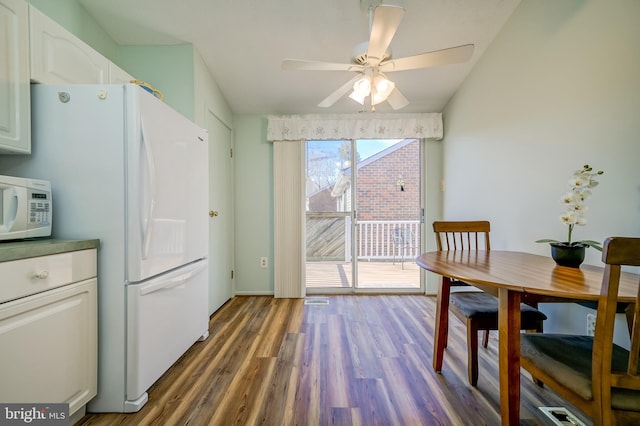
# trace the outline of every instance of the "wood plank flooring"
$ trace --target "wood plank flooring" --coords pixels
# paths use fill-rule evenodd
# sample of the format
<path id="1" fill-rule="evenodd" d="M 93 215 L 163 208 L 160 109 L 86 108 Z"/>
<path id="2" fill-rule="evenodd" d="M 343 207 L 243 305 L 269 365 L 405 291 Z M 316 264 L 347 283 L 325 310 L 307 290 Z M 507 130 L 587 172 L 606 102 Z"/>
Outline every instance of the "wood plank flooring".
<path id="1" fill-rule="evenodd" d="M 477 389 L 468 385 L 466 375 L 466 329 L 455 317 L 451 317 L 449 340 L 442 374 L 435 373 L 431 366 L 435 301 L 434 297 L 410 295 L 352 295 L 346 296 L 329 296 L 329 305 L 305 305 L 301 299 L 275 299 L 269 296 L 235 297 L 211 317 L 209 339 L 194 345 L 149 391 L 149 401 L 140 412 L 131 414 L 88 414 L 77 424 L 84 425 L 415 425 L 495 425 L 500 424 L 496 335 L 492 334 L 488 348 L 479 350 L 480 376 Z M 545 425 L 537 406 L 566 406 L 588 424 L 588 420 L 549 390 L 535 386 L 525 372 L 522 377 L 521 425 Z"/>

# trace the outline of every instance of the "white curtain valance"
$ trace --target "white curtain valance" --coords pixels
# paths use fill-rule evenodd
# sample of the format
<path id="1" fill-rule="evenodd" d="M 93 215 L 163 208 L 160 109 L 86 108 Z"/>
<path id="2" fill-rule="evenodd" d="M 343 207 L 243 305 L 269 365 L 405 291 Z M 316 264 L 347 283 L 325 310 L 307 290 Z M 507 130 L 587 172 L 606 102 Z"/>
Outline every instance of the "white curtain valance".
<path id="1" fill-rule="evenodd" d="M 317 115 L 269 116 L 268 118 L 267 141 L 327 140 L 342 139 L 393 139 L 416 138 L 440 140 L 443 136 L 442 113 L 397 114 L 363 113 L 361 114 Z"/>

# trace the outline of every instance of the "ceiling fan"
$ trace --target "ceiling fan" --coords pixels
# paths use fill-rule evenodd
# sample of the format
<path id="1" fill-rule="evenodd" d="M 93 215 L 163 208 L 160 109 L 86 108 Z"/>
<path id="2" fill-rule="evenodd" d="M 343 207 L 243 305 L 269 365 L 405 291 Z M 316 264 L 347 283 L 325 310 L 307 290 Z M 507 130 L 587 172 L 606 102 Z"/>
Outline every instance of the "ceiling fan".
<path id="1" fill-rule="evenodd" d="M 376 111 L 374 106 L 386 100 L 394 110 L 401 109 L 410 103 L 392 81 L 387 78 L 386 73 L 424 68 L 464 62 L 471 58 L 474 48 L 473 43 L 396 59 L 392 58 L 389 46 L 405 13 L 405 8 L 396 4 L 383 4 L 383 0 L 360 0 L 361 9 L 369 15 L 370 41 L 358 44 L 354 49 L 350 63 L 338 63 L 308 60 L 284 59 L 282 63 L 283 70 L 354 71 L 356 75 L 317 105 L 321 107 L 330 107 L 351 90 L 350 98 L 363 105 L 367 97 L 372 111 Z"/>

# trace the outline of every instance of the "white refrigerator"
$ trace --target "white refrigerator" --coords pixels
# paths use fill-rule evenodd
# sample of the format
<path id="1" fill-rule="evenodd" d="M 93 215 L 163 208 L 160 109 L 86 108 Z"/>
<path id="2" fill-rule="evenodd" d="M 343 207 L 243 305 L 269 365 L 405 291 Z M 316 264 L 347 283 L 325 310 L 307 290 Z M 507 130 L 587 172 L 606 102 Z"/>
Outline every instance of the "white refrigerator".
<path id="1" fill-rule="evenodd" d="M 147 390 L 193 343 L 208 337 L 208 139 L 205 131 L 138 86 L 129 85 L 32 85 L 32 156 L 0 156 L 0 174 L 49 180 L 52 187 L 53 213 L 52 237 L 63 239 L 99 238 L 101 242 L 98 254 L 98 395 L 87 406 L 89 412 L 136 412 L 147 402 Z"/>

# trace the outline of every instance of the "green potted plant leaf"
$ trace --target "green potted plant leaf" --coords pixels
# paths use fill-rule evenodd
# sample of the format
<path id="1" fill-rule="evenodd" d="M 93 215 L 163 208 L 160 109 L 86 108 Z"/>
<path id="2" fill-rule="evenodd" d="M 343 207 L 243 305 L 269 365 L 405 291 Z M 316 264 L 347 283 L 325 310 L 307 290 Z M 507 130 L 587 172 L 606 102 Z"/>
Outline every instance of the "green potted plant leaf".
<path id="1" fill-rule="evenodd" d="M 539 243 L 550 243 L 552 258 L 561 266 L 578 267 L 583 262 L 586 248 L 591 247 L 602 252 L 602 247 L 600 242 L 592 240 L 588 240 L 572 241 L 572 234 L 575 226 L 578 225 L 582 226 L 586 225 L 587 221 L 584 215 L 587 208 L 585 201 L 591 194 L 591 189 L 598 185 L 596 177 L 603 174 L 603 171 L 594 172 L 592 167 L 588 165 L 584 165 L 582 169 L 574 172 L 569 182 L 570 191 L 563 196 L 562 201 L 566 208 L 565 212 L 560 217 L 561 222 L 568 226 L 568 236 L 566 241 L 562 241 L 551 239 L 542 239 L 535 241 Z"/>

